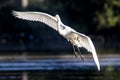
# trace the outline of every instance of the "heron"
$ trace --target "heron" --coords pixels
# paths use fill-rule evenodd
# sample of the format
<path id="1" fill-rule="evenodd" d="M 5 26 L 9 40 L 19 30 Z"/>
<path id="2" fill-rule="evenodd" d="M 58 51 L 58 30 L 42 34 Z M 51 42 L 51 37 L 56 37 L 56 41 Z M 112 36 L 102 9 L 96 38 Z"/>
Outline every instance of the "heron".
<path id="1" fill-rule="evenodd" d="M 53 29 L 55 30 L 68 41 L 72 44 L 73 50 L 75 54 L 76 58 L 79 52 L 80 56 L 81 54 L 81 58 L 83 61 L 83 57 L 82 57 L 80 49 L 81 47 L 86 49 L 88 52 L 92 53 L 93 58 L 97 66 L 98 71 L 100 71 L 100 66 L 97 54 L 93 43 L 91 39 L 91 38 L 84 34 L 80 33 L 68 26 L 62 23 L 62 22 L 59 15 L 58 14 L 54 16 L 48 14 L 43 12 L 38 12 L 28 11 L 24 12 L 18 11 L 12 11 L 13 16 L 14 16 L 20 19 L 32 21 L 36 21 L 41 22 L 47 25 Z"/>

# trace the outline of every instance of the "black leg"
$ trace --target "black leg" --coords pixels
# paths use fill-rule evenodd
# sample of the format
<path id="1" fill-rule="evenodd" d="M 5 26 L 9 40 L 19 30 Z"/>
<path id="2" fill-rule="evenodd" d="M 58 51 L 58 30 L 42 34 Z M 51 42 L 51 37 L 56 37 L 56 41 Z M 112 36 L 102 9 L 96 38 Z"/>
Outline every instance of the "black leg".
<path id="1" fill-rule="evenodd" d="M 80 50 L 78 46 L 77 47 L 78 51 L 82 60 L 83 62 L 84 60 L 84 59 Z M 80 45 L 81 45 L 79 40 L 77 36 L 77 39 Z"/>
<path id="2" fill-rule="evenodd" d="M 77 45 L 78 53 L 79 53 L 82 60 L 83 62 L 84 60 L 84 59 L 78 46 Z"/>
<path id="3" fill-rule="evenodd" d="M 76 58 L 77 56 L 77 52 L 75 51 L 75 47 L 72 43 L 74 53 L 75 55 Z"/>

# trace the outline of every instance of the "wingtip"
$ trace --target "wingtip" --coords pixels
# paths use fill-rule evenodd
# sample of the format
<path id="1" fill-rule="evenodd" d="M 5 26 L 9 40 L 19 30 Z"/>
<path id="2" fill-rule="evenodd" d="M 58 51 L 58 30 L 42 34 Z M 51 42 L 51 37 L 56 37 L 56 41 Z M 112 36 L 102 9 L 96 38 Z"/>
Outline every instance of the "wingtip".
<path id="1" fill-rule="evenodd" d="M 96 52 L 93 52 L 93 57 L 95 62 L 97 66 L 98 71 L 100 71 L 100 65 Z"/>
<path id="2" fill-rule="evenodd" d="M 97 69 L 98 67 L 98 71 L 100 71 L 100 66 L 98 64 Z"/>
<path id="3" fill-rule="evenodd" d="M 100 71 L 100 65 L 96 51 L 93 43 L 89 37 L 88 40 L 91 46 L 92 50 L 91 52 L 93 56 L 93 58 L 97 66 L 98 71 Z"/>
<path id="4" fill-rule="evenodd" d="M 12 10 L 12 15 L 17 18 L 19 18 L 19 12 L 14 10 Z"/>
<path id="5" fill-rule="evenodd" d="M 16 16 L 16 11 L 14 10 L 12 10 L 12 15 L 15 16 Z"/>

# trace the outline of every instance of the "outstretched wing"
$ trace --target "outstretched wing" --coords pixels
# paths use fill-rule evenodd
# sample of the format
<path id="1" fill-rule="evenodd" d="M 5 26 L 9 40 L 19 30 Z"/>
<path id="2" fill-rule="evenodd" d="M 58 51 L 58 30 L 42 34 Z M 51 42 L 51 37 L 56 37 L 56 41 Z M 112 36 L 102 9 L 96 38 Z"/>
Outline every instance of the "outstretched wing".
<path id="1" fill-rule="evenodd" d="M 40 12 L 23 12 L 13 11 L 12 13 L 15 17 L 26 20 L 35 21 L 43 22 L 44 23 L 52 28 L 57 31 L 57 19 L 54 17 L 48 14 Z"/>
<path id="2" fill-rule="evenodd" d="M 93 57 L 99 71 L 100 71 L 100 66 L 99 62 L 95 48 L 91 39 L 89 39 L 91 38 L 85 35 L 80 33 L 75 33 L 78 34 L 78 39 L 80 43 L 79 47 L 83 47 L 88 50 L 88 51 L 92 53 Z"/>

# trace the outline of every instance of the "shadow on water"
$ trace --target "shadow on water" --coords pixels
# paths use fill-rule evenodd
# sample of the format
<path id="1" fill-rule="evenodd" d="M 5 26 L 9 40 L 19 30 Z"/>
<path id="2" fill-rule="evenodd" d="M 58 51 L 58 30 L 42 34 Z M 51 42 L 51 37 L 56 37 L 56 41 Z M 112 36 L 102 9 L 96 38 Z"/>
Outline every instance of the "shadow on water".
<path id="1" fill-rule="evenodd" d="M 101 69 L 101 71 L 98 71 L 96 66 L 93 60 L 94 59 L 85 59 L 85 61 L 83 62 L 79 60 L 81 59 L 48 59 L 30 60 L 25 60 L 7 61 L 1 61 L 0 64 L 0 80 L 22 80 L 20 79 L 27 80 L 60 80 L 116 80 L 120 79 L 120 58 L 103 58 L 105 59 L 100 59 Z M 25 79 L 23 79 L 23 74 L 24 72 L 27 73 L 27 78 Z"/>

